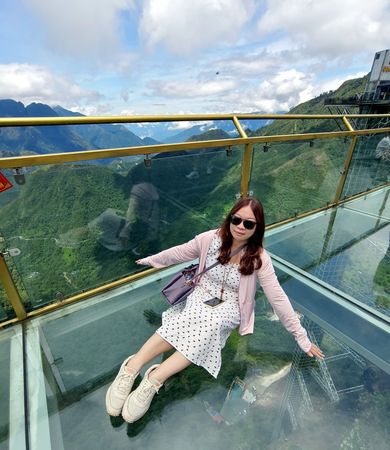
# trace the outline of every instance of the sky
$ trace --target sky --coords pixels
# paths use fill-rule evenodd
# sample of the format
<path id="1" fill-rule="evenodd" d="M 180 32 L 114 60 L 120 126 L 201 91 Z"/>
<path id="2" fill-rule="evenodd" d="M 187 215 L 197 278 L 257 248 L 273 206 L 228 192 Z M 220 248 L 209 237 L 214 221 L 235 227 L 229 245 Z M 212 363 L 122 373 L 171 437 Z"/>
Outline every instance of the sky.
<path id="1" fill-rule="evenodd" d="M 345 80 L 362 76 L 370 71 L 375 52 L 389 48 L 388 27 L 390 20 L 390 1 L 384 0 L 174 0 L 1 0 L 0 15 L 0 98 L 11 98 L 27 104 L 37 102 L 60 106 L 89 115 L 181 114 L 250 112 L 269 113 L 287 111 L 294 106 L 327 91 L 335 89 Z"/>

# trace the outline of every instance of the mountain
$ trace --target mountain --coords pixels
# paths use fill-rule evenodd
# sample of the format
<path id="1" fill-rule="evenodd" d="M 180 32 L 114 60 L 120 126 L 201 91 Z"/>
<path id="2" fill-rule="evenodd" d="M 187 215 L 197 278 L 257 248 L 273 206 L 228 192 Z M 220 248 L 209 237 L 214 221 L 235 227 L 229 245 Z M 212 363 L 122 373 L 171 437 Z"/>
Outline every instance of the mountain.
<path id="1" fill-rule="evenodd" d="M 172 152 L 164 152 L 153 155 L 152 158 L 156 159 L 176 157 L 181 156 L 188 155 L 198 155 L 201 153 L 210 153 L 219 151 L 223 151 L 226 149 L 223 147 L 206 147 L 192 150 L 180 150 Z M 217 129 L 213 129 L 203 133 L 190 136 L 185 142 L 201 141 L 223 139 L 227 139 L 232 137 L 229 134 L 222 130 Z"/>
<path id="2" fill-rule="evenodd" d="M 45 126 L 35 127 L 18 127 L 0 128 L 0 156 L 14 156 L 32 153 L 44 154 L 48 153 L 65 152 L 96 149 L 128 147 L 144 145 L 144 141 L 122 125 L 104 124 L 100 125 Z M 25 107 L 23 103 L 12 100 L 0 100 L 0 117 L 48 117 L 71 116 L 82 116 L 82 114 L 69 111 L 59 106 L 52 108 L 47 105 L 39 103 L 33 103 Z"/>
<path id="3" fill-rule="evenodd" d="M 223 130 L 227 134 L 229 138 L 239 136 L 238 132 L 233 122 L 228 120 L 214 120 L 216 121 L 211 121 L 202 125 L 196 125 L 186 129 L 167 138 L 163 139 L 163 142 L 168 143 L 174 143 L 186 141 L 189 137 L 200 135 L 205 132 L 217 129 Z M 251 120 L 240 120 L 241 125 L 243 126 L 244 130 L 254 130 L 264 126 L 270 122 L 269 120 L 261 119 L 255 119 Z"/>
<path id="4" fill-rule="evenodd" d="M 205 126 L 203 125 L 195 125 L 169 137 L 164 139 L 164 143 L 171 143 L 184 142 L 192 136 L 201 134 L 205 130 Z"/>
<path id="5" fill-rule="evenodd" d="M 232 136 L 238 135 L 236 128 L 231 120 L 216 120 L 214 121 L 205 121 L 201 124 L 193 125 L 189 124 L 187 128 L 181 130 L 174 126 L 177 125 L 169 122 L 160 122 L 162 123 L 155 122 L 139 124 L 129 124 L 125 126 L 134 133 L 143 137 L 150 137 L 160 142 L 171 143 L 183 142 L 193 135 L 197 135 L 215 128 L 218 128 L 223 130 Z M 254 119 L 252 120 L 242 120 L 240 121 L 244 129 L 256 130 L 258 128 L 269 123 L 271 121 L 260 119 Z M 177 124 L 183 126 L 182 122 Z"/>
<path id="6" fill-rule="evenodd" d="M 142 139 L 143 143 L 143 145 L 154 145 L 162 143 L 154 139 L 149 137 L 146 137 Z"/>
<path id="7" fill-rule="evenodd" d="M 40 154 L 47 153 L 52 153 L 62 151 L 75 151 L 85 149 L 88 143 L 81 136 L 76 134 L 71 130 L 64 126 L 44 126 L 40 127 L 0 127 L 0 151 L 3 156 L 11 154 L 15 156 L 32 152 Z M 26 107 L 20 102 L 16 102 L 12 100 L 0 100 L 0 117 L 54 117 L 58 114 L 47 105 L 36 103 L 31 104 Z"/>
<path id="8" fill-rule="evenodd" d="M 70 126 L 71 130 L 90 143 L 90 149 L 116 148 L 138 146 L 145 145 L 142 139 L 130 131 L 123 125 L 109 124 L 99 124 L 97 125 L 74 125 Z M 53 108 L 56 113 L 60 116 L 84 116 L 84 115 L 67 110 L 59 106 Z"/>
<path id="9" fill-rule="evenodd" d="M 195 141 L 211 140 L 224 139 L 230 139 L 231 137 L 228 133 L 221 129 L 216 128 L 207 131 L 203 133 L 190 136 L 187 140 L 188 142 Z"/>

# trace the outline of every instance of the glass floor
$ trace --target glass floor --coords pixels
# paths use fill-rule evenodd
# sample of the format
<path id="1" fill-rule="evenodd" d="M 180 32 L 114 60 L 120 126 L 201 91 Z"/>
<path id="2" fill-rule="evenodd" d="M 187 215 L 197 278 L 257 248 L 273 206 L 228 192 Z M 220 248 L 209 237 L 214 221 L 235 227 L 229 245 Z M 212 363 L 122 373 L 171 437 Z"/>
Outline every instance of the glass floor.
<path id="1" fill-rule="evenodd" d="M 319 344 L 327 357 L 323 362 L 314 361 L 301 352 L 276 318 L 260 291 L 256 308 L 255 334 L 243 338 L 233 331 L 223 351 L 222 369 L 216 380 L 199 367 L 191 366 L 168 381 L 155 398 L 148 413 L 135 424 L 127 424 L 120 418 L 110 418 L 105 411 L 105 394 L 123 359 L 136 351 L 158 326 L 166 306 L 159 292 L 177 267 L 169 269 L 94 298 L 0 332 L 1 369 L 0 450 L 151 449 L 225 449 L 246 450 L 387 449 L 389 440 L 390 406 L 389 269 L 390 191 L 382 190 L 351 202 L 335 211 L 320 213 L 275 229 L 267 234 L 266 245 L 273 257 L 280 281 L 298 311 L 311 339 Z"/>

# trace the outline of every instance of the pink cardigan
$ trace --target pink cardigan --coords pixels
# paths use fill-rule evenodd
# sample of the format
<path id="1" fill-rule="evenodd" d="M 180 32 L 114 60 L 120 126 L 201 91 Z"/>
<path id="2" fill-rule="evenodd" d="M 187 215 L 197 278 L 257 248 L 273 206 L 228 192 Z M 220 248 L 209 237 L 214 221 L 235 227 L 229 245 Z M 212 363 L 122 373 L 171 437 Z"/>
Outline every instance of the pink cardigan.
<path id="1" fill-rule="evenodd" d="M 294 337 L 298 344 L 304 352 L 310 351 L 311 343 L 307 336 L 306 330 L 301 325 L 297 314 L 295 313 L 289 300 L 279 283 L 273 267 L 271 259 L 268 253 L 263 249 L 262 256 L 262 265 L 260 269 L 249 276 L 240 275 L 239 294 L 239 302 L 241 319 L 239 329 L 239 334 L 244 335 L 253 333 L 254 327 L 254 311 L 255 303 L 256 283 L 258 279 L 265 294 L 272 307 L 284 326 Z M 151 256 L 141 259 L 139 263 L 159 268 L 193 260 L 199 258 L 199 271 L 203 270 L 205 263 L 208 249 L 214 236 L 218 230 L 211 230 L 200 234 L 190 241 L 184 244 L 173 247 Z"/>

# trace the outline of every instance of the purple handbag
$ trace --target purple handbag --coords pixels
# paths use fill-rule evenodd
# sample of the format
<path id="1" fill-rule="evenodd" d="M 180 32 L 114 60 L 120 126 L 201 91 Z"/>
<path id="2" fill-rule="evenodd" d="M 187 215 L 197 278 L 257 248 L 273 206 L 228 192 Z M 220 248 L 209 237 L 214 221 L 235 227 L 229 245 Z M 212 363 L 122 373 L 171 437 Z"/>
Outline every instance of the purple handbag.
<path id="1" fill-rule="evenodd" d="M 216 266 L 221 263 L 218 261 L 213 264 L 205 269 L 200 273 L 196 274 L 200 264 L 193 264 L 185 268 L 176 274 L 170 281 L 162 290 L 162 293 L 166 298 L 169 304 L 173 306 L 182 302 L 183 302 L 194 289 L 196 284 L 195 279 L 199 277 L 212 268 Z M 242 246 L 233 251 L 230 256 L 233 256 L 239 252 L 245 246 Z"/>

